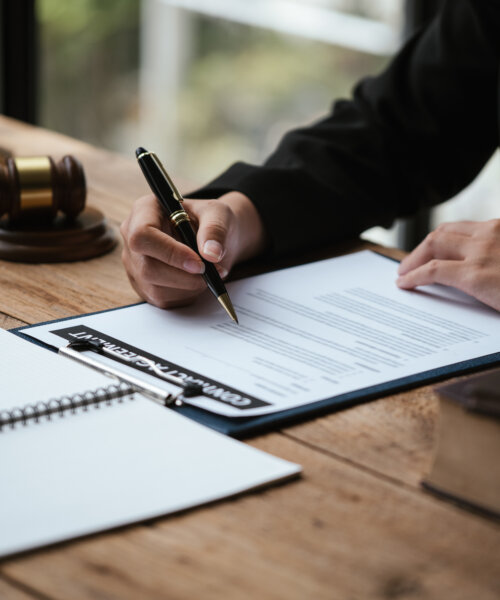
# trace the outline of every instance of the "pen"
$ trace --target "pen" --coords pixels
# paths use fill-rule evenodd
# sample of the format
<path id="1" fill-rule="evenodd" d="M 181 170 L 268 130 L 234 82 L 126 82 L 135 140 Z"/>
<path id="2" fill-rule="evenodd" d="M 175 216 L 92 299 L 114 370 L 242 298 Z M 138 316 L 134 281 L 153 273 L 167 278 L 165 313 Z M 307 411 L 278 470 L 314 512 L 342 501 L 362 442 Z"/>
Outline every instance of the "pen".
<path id="1" fill-rule="evenodd" d="M 183 198 L 179 192 L 157 156 L 153 152 L 149 152 L 140 146 L 136 151 L 136 157 L 143 173 L 152 191 L 157 198 L 170 221 L 176 228 L 185 244 L 195 251 L 201 258 L 205 266 L 203 277 L 208 287 L 234 322 L 238 323 L 237 316 L 224 284 L 214 264 L 205 260 L 199 253 L 195 233 L 191 225 L 189 216 L 182 206 Z"/>

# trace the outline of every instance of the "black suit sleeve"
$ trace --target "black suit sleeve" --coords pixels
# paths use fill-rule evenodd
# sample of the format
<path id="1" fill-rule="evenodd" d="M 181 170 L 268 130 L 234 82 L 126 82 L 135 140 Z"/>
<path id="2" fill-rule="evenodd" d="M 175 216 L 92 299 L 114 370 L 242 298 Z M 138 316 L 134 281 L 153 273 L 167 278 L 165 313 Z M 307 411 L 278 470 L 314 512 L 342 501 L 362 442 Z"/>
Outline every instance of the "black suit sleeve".
<path id="1" fill-rule="evenodd" d="M 395 218 L 415 213 L 420 207 L 433 205 L 451 197 L 473 180 L 498 145 L 500 10 L 500 2 L 492 0 L 448 0 L 431 24 L 411 38 L 381 75 L 363 80 L 356 86 L 352 100 L 337 101 L 328 117 L 310 126 L 289 132 L 262 167 L 238 162 L 197 193 L 193 197 L 217 197 L 231 190 L 240 191 L 250 197 L 257 208 L 269 234 L 273 253 L 280 254 L 355 236 L 375 224 L 389 226 Z"/>

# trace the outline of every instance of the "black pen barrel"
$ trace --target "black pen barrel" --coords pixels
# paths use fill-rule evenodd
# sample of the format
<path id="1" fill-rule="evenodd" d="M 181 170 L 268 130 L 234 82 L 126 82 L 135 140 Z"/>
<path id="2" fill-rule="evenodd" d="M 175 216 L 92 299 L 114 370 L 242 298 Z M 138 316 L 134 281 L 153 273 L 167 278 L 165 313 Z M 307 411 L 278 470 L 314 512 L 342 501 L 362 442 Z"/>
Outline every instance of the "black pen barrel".
<path id="1" fill-rule="evenodd" d="M 151 153 L 146 153 L 139 158 L 138 163 L 151 189 L 167 213 L 170 214 L 182 209 L 182 205 L 174 195 L 163 173 L 162 173 L 160 164 L 156 162 Z"/>

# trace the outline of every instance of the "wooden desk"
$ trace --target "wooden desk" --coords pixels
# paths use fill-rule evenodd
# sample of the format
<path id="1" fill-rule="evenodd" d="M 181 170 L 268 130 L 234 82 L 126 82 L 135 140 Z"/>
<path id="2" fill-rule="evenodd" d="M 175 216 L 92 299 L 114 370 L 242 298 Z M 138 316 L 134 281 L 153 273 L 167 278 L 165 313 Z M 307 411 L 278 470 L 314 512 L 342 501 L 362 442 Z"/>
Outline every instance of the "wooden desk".
<path id="1" fill-rule="evenodd" d="M 7 600 L 50 599 L 70 600 L 121 599 L 284 599 L 373 600 L 382 599 L 497 600 L 500 596 L 500 526 L 430 497 L 419 489 L 419 482 L 430 463 L 436 432 L 437 400 L 429 386 L 366 404 L 251 440 L 250 444 L 303 465 L 304 477 L 296 482 L 182 514 L 42 550 L 0 563 L 0 598 Z M 113 307 L 136 301 L 120 263 L 119 248 L 110 255 L 89 262 L 53 265 L 24 265 L 0 262 L 0 325 L 4 328 Z M 89 185 L 89 204 L 100 206 L 116 226 L 124 218 L 134 198 L 148 191 L 134 162 L 65 137 L 0 117 L 0 144 L 21 155 L 73 153 L 83 161 Z"/>

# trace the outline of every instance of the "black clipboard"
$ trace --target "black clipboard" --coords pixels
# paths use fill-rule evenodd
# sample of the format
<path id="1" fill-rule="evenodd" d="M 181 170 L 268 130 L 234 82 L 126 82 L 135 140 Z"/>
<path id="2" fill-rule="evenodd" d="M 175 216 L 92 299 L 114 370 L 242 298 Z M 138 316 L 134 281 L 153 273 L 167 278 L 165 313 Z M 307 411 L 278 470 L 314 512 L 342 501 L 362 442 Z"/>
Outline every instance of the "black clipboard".
<path id="1" fill-rule="evenodd" d="M 276 430 L 342 409 L 426 384 L 437 382 L 450 377 L 468 373 L 500 364 L 500 351 L 469 360 L 456 363 L 358 390 L 323 399 L 297 407 L 260 416 L 231 418 L 215 414 L 200 408 L 184 403 L 179 407 L 173 402 L 169 408 L 226 435 L 240 439 L 255 436 L 272 430 Z M 120 310 L 128 307 L 124 306 L 97 312 L 74 316 L 16 328 L 9 331 L 27 340 L 56 353 L 56 348 L 33 338 L 26 333 L 31 327 L 66 322 L 86 316 Z M 134 306 L 141 303 L 129 305 Z"/>

